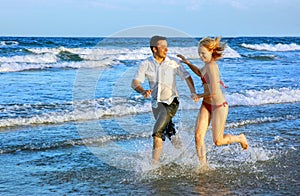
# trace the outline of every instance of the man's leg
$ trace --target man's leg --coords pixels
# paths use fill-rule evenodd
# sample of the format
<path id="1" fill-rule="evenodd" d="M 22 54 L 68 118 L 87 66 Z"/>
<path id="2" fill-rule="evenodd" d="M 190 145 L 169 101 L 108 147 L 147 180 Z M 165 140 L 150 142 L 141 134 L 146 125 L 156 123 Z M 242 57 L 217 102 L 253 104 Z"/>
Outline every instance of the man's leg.
<path id="1" fill-rule="evenodd" d="M 160 103 L 158 103 L 158 108 L 153 108 L 153 111 L 156 122 L 153 129 L 153 135 L 152 133 L 153 139 L 153 151 L 152 155 L 153 159 L 153 163 L 157 163 L 162 153 L 163 145 L 163 131 L 166 126 L 170 120 L 171 118 L 164 104 Z"/>
<path id="2" fill-rule="evenodd" d="M 160 137 L 154 136 L 153 139 L 153 149 L 152 156 L 153 164 L 157 164 L 159 160 L 162 153 L 163 147 L 163 141 Z"/>
<path id="3" fill-rule="evenodd" d="M 169 114 L 171 118 L 168 124 L 165 129 L 166 129 L 166 135 L 169 139 L 175 148 L 179 148 L 178 149 L 182 147 L 182 143 L 180 138 L 179 135 L 176 135 L 176 131 L 174 123 L 173 124 L 172 119 L 175 115 L 176 114 L 179 107 L 179 103 L 178 98 L 174 98 L 173 102 L 168 106 L 167 105 L 168 114 Z"/>
<path id="4" fill-rule="evenodd" d="M 172 119 L 171 118 L 167 125 L 164 129 L 163 133 L 169 138 L 170 141 L 172 139 L 170 138 L 176 134 L 175 126 L 173 122 L 172 123 Z"/>

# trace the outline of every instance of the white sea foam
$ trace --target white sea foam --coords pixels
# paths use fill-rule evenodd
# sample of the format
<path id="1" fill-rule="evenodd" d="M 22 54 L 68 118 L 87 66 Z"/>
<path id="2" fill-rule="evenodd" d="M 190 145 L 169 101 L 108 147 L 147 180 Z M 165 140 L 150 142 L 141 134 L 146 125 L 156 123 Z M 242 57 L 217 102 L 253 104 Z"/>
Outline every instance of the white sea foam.
<path id="1" fill-rule="evenodd" d="M 0 63 L 53 63 L 57 62 L 57 58 L 55 55 L 48 53 L 45 54 L 33 55 L 18 56 L 6 57 L 0 57 Z"/>
<path id="2" fill-rule="evenodd" d="M 198 47 L 189 47 L 185 48 L 181 47 L 170 47 L 169 50 L 169 54 L 172 56 L 176 56 L 176 54 L 182 54 L 188 58 L 191 59 L 199 59 L 198 51 Z M 232 47 L 227 46 L 225 49 L 223 58 L 240 58 L 241 56 L 238 52 L 231 48 Z"/>
<path id="3" fill-rule="evenodd" d="M 52 64 L 46 63 L 5 63 L 1 64 L 0 69 L 0 73 L 7 72 L 16 72 L 30 70 L 36 70 L 48 68 L 70 68 L 93 67 L 93 68 L 100 64 L 98 64 L 95 62 L 84 63 L 82 62 L 63 62 L 59 63 Z"/>
<path id="4" fill-rule="evenodd" d="M 47 110 L 47 106 L 43 109 L 42 105 L 37 106 L 25 104 L 24 106 L 20 105 L 15 107 L 11 106 L 1 106 L 2 111 L 12 115 L 18 110 L 27 111 L 31 114 L 35 107 L 45 111 L 40 114 L 40 112 L 30 117 L 24 117 L 6 118 L 0 119 L 0 127 L 25 126 L 36 124 L 58 124 L 67 122 L 95 120 L 110 117 L 117 118 L 122 116 L 139 114 L 144 113 L 151 112 L 151 105 L 150 100 L 143 101 L 142 96 L 137 96 L 131 99 L 118 97 L 110 98 L 100 98 L 95 100 L 75 101 L 72 103 L 56 104 L 54 108 L 55 112 Z M 275 104 L 291 102 L 300 102 L 300 90 L 298 89 L 280 88 L 282 89 L 273 89 L 257 91 L 249 90 L 242 93 L 236 93 L 225 95 L 230 106 L 241 106 L 239 105 L 247 106 L 267 104 Z M 286 116 L 282 117 L 267 117 L 240 121 L 227 124 L 227 127 L 233 128 L 250 124 L 255 124 L 278 121 L 288 119 L 293 119 L 293 116 Z M 195 109 L 199 109 L 199 103 L 197 104 L 181 98 L 181 109 L 186 110 Z M 74 109 L 68 108 L 68 105 L 73 105 Z"/>
<path id="5" fill-rule="evenodd" d="M 31 54 L 19 56 L 18 55 L 9 57 L 0 57 L 0 72 L 11 72 L 35 69 L 52 68 L 52 67 L 59 68 L 66 68 L 64 67 L 73 68 L 87 68 L 111 66 L 122 64 L 121 61 L 130 60 L 134 60 L 138 61 L 146 58 L 151 55 L 151 51 L 148 47 L 144 47 L 132 49 L 124 48 L 70 48 L 60 47 L 58 48 L 34 48 L 26 49 L 31 52 Z M 170 56 L 176 57 L 177 54 L 181 54 L 185 55 L 188 59 L 199 59 L 197 51 L 197 47 L 170 47 L 169 52 Z M 224 58 L 239 58 L 240 56 L 236 51 L 229 47 L 226 47 Z M 73 55 L 75 56 L 73 61 L 72 56 Z M 71 55 L 70 59 L 68 55 Z"/>
<path id="6" fill-rule="evenodd" d="M 40 109 L 38 110 L 46 110 L 41 114 L 37 114 L 30 117 L 22 117 L 4 118 L 0 119 L 0 127 L 26 126 L 40 124 L 59 124 L 67 122 L 95 120 L 103 118 L 111 117 L 117 117 L 141 113 L 150 112 L 151 108 L 150 102 L 142 103 L 138 103 L 141 101 L 133 101 L 127 104 L 128 100 L 123 98 L 101 98 L 96 100 L 76 101 L 73 102 L 73 110 L 68 107 L 68 105 L 72 105 L 72 103 L 56 104 L 52 104 L 53 110 L 60 110 L 57 112 L 48 111 L 47 109 L 48 103 L 44 108 L 43 104 L 35 105 L 28 105 L 28 104 L 13 106 L 0 106 L 1 110 L 6 112 L 9 116 L 19 110 L 23 111 L 27 111 L 31 114 L 35 107 Z"/>
<path id="7" fill-rule="evenodd" d="M 277 45 L 262 43 L 264 44 L 246 44 L 244 43 L 240 46 L 254 50 L 270 51 L 274 52 L 281 51 L 295 51 L 300 50 L 300 45 L 294 44 L 296 43 L 286 44 L 280 44 L 282 43 L 276 44 Z"/>
<path id="8" fill-rule="evenodd" d="M 36 70 L 48 68 L 71 68 L 75 69 L 82 68 L 94 68 L 105 67 L 115 63 L 115 61 L 111 59 L 105 59 L 102 61 L 87 61 L 71 62 L 67 62 L 47 63 L 4 63 L 0 65 L 0 73 L 3 72 L 17 72 L 29 70 Z"/>
<path id="9" fill-rule="evenodd" d="M 284 120 L 293 120 L 299 118 L 299 116 L 285 115 L 287 116 L 277 117 L 266 117 L 251 119 L 245 120 L 229 123 L 226 124 L 226 128 L 235 128 L 244 126 L 252 124 L 260 124 L 265 123 L 276 122 Z"/>
<path id="10" fill-rule="evenodd" d="M 243 92 L 228 94 L 226 94 L 226 98 L 230 105 L 233 106 L 241 106 L 239 105 L 250 106 L 268 104 L 286 103 L 289 102 L 299 102 L 300 100 L 300 90 L 298 89 L 285 88 L 281 88 L 279 89 L 257 90 L 247 90 Z"/>
<path id="11" fill-rule="evenodd" d="M 41 69 L 46 67 L 46 65 L 38 64 L 31 64 L 31 65 L 19 63 L 3 63 L 2 65 L 1 63 L 0 69 L 0 73 L 7 72 L 14 72 L 27 70 L 36 69 Z"/>
<path id="12" fill-rule="evenodd" d="M 240 58 L 241 56 L 237 51 L 228 46 L 225 48 L 224 54 L 224 58 Z"/>

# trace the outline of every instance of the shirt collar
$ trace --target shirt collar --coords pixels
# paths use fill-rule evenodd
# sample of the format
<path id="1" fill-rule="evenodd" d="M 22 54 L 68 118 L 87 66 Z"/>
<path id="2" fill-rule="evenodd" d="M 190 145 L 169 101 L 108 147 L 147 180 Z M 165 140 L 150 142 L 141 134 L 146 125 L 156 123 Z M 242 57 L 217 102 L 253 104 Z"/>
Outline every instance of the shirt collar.
<path id="1" fill-rule="evenodd" d="M 162 60 L 162 63 L 167 62 L 171 61 L 170 60 L 170 59 L 167 55 L 165 59 L 164 60 L 163 62 Z M 151 59 L 153 62 L 158 64 L 156 60 L 155 60 L 153 55 L 152 54 Z"/>

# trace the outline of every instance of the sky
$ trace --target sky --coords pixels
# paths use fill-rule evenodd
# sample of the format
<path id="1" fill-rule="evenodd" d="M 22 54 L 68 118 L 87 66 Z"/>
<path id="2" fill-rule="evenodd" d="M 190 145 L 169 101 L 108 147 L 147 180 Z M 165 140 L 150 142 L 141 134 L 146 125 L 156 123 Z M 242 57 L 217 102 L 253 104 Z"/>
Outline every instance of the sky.
<path id="1" fill-rule="evenodd" d="M 0 36 L 28 36 L 97 37 L 110 36 L 127 29 L 138 28 L 144 26 L 158 26 L 175 29 L 194 37 L 211 36 L 236 37 L 243 36 L 300 36 L 300 0 L 0 0 Z"/>

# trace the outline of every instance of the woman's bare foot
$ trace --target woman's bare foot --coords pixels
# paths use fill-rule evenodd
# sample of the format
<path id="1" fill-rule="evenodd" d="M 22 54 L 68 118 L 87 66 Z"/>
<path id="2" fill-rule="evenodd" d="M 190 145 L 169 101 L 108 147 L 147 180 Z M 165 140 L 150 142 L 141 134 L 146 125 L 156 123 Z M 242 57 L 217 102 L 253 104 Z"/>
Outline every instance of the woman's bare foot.
<path id="1" fill-rule="evenodd" d="M 215 168 L 210 166 L 207 164 L 203 165 L 201 165 L 197 168 L 196 172 L 199 174 L 201 174 L 213 171 L 215 170 Z"/>
<path id="2" fill-rule="evenodd" d="M 248 149 L 248 143 L 246 138 L 244 134 L 240 134 L 239 137 L 241 138 L 241 142 L 240 143 L 242 147 L 244 150 Z"/>

